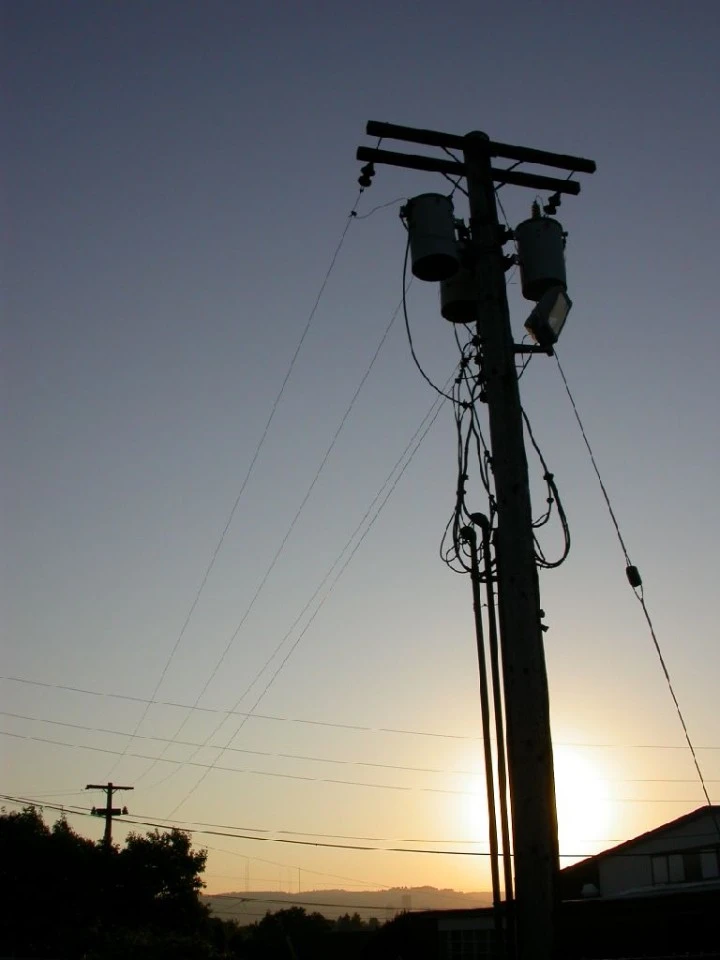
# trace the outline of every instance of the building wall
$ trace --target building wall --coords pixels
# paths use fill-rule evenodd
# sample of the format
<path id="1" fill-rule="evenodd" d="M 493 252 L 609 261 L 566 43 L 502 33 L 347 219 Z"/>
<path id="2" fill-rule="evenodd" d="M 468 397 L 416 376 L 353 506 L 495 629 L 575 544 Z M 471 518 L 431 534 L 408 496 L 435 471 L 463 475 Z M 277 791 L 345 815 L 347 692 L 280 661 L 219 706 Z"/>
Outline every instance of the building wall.
<path id="1" fill-rule="evenodd" d="M 618 895 L 628 890 L 652 886 L 651 858 L 648 856 L 616 857 L 609 856 L 599 864 L 600 895 L 604 897 Z"/>
<path id="2" fill-rule="evenodd" d="M 611 853 L 598 859 L 600 895 L 604 897 L 618 895 L 631 890 L 655 887 L 670 883 L 697 882 L 713 879 L 712 863 L 717 874 L 718 854 L 710 852 L 720 847 L 720 836 L 711 813 L 695 817 L 691 822 L 668 828 L 644 841 L 639 841 L 615 855 Z M 702 862 L 702 875 L 685 875 L 682 859 L 676 854 L 695 851 L 695 859 Z M 667 864 L 658 863 L 656 856 L 667 853 L 670 862 L 669 873 Z M 707 854 L 699 855 L 700 850 L 707 850 Z M 673 866 L 677 870 L 673 876 Z"/>

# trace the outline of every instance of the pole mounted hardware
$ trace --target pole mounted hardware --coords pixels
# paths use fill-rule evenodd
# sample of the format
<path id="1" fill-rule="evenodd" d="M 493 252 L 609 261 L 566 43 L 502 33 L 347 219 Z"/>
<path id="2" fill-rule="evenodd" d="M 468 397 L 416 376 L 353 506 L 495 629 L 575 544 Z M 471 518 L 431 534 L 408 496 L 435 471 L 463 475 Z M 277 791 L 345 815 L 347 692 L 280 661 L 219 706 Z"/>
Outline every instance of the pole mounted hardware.
<path id="1" fill-rule="evenodd" d="M 490 561 L 491 542 L 489 522 L 483 526 L 483 550 L 488 566 L 484 579 L 480 573 L 475 532 L 468 526 L 459 533 L 472 547 L 472 580 L 481 677 L 481 705 L 485 742 L 489 731 L 481 617 L 478 587 L 485 582 L 488 595 L 489 650 L 496 636 L 499 642 L 502 695 L 493 683 L 497 743 L 505 747 L 511 812 L 514 883 L 509 870 L 511 851 L 506 829 L 502 838 L 504 861 L 509 867 L 505 888 L 505 954 L 515 960 L 552 960 L 556 955 L 555 920 L 558 901 L 559 854 L 549 701 L 532 511 L 515 353 L 551 352 L 569 310 L 564 263 L 565 234 L 560 223 L 552 217 L 563 195 L 579 195 L 581 185 L 572 175 L 596 172 L 593 160 L 494 141 L 481 131 L 458 135 L 373 121 L 365 127 L 369 136 L 444 149 L 452 155 L 441 157 L 359 147 L 356 158 L 367 164 L 385 164 L 465 178 L 470 212 L 468 236 L 460 235 L 449 196 L 428 192 L 412 199 L 405 207 L 413 274 L 420 279 L 440 283 L 441 314 L 453 323 L 474 324 L 481 388 L 479 399 L 487 402 L 497 525 L 493 531 L 494 568 Z M 498 220 L 496 192 L 504 183 L 552 193 L 544 211 L 534 203 L 531 217 L 512 231 L 517 247 L 523 296 L 536 304 L 526 326 L 536 345 L 517 345 L 513 342 L 505 278 L 508 261 L 502 247 L 511 237 Z M 492 165 L 495 158 L 570 172 L 566 179 Z M 494 818 L 494 796 L 488 800 L 489 819 Z M 504 795 L 498 752 L 499 797 Z M 491 824 L 490 843 L 496 844 L 496 825 Z M 493 878 L 494 895 L 500 878 L 495 868 Z M 495 584 L 498 616 L 495 622 Z"/>
<path id="2" fill-rule="evenodd" d="M 112 806 L 113 795 L 119 791 L 127 791 L 134 790 L 134 786 L 129 786 L 117 785 L 110 782 L 106 784 L 87 784 L 85 790 L 99 790 L 105 792 L 106 796 L 106 806 L 101 808 L 97 807 L 93 807 L 91 811 L 92 815 L 105 818 L 105 827 L 103 841 L 104 848 L 108 851 L 111 849 L 112 841 L 112 822 L 113 818 L 121 815 L 127 815 L 128 810 L 125 806 L 121 808 Z"/>

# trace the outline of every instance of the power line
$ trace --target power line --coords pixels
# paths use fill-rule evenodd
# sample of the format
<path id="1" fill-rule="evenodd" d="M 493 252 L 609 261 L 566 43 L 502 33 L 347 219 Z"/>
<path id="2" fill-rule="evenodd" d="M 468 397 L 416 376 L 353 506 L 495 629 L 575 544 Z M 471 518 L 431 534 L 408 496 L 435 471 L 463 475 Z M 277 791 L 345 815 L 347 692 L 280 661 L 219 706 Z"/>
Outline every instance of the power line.
<path id="1" fill-rule="evenodd" d="M 129 695 L 89 689 L 64 684 L 52 683 L 7 675 L 1 675 L 0 680 L 49 689 L 56 689 L 96 697 L 151 704 L 214 714 L 221 714 L 244 717 L 251 717 L 256 720 L 325 727 L 336 729 L 362 732 L 466 741 L 480 741 L 481 737 L 468 734 L 451 733 L 403 728 L 391 728 L 357 724 L 351 724 L 327 720 L 313 720 L 296 717 L 287 717 L 221 708 L 203 707 L 172 701 L 154 700 Z M 554 740 L 554 745 L 593 749 L 617 749 L 678 750 L 687 751 L 687 744 L 620 743 Z M 695 749 L 699 751 L 720 751 L 720 745 L 696 745 Z"/>
<path id="2" fill-rule="evenodd" d="M 261 898 L 236 894 L 215 894 L 210 896 L 216 899 L 247 903 L 267 903 L 286 906 L 306 906 L 332 908 L 341 910 L 348 909 L 379 910 L 402 910 L 407 911 L 407 909 L 398 905 L 386 905 L 380 906 L 369 904 L 332 903 L 310 900 L 303 900 L 295 898 L 288 900 L 265 897 Z M 413 911 L 425 910 L 429 908 L 418 906 L 409 909 Z"/>
<path id="3" fill-rule="evenodd" d="M 477 851 L 449 851 L 413 848 L 383 847 L 344 843 L 335 843 L 319 840 L 303 840 L 286 837 L 257 836 L 238 833 L 230 833 L 212 829 L 185 828 L 184 832 L 192 834 L 227 837 L 233 839 L 254 840 L 264 842 L 284 843 L 292 845 L 347 850 L 422 853 L 443 855 L 465 855 L 487 857 L 489 853 Z M 54 810 L 61 813 L 77 816 L 91 816 L 90 812 L 65 808 L 57 805 L 40 803 L 34 804 L 31 798 L 18 797 L 0 794 L 0 800 L 21 805 L 31 805 Z M 174 829 L 166 823 L 142 819 L 117 817 L 117 821 L 136 826 L 144 826 L 164 830 Z"/>
<path id="4" fill-rule="evenodd" d="M 407 281 L 407 268 L 410 246 L 409 232 L 408 234 L 403 264 L 402 281 L 402 305 L 405 327 L 412 358 L 418 370 L 426 382 L 430 385 L 433 390 L 445 399 L 454 402 L 454 398 L 436 385 L 425 372 L 417 356 L 414 346 L 409 320 L 406 295 L 409 284 Z"/>
<path id="5" fill-rule="evenodd" d="M 477 771 L 422 767 L 347 759 L 340 759 L 270 751 L 266 751 L 226 746 L 224 750 L 232 752 L 258 756 L 349 766 L 358 766 L 418 773 L 466 776 L 482 776 Z M 21 714 L 5 711 L 0 711 L 1 716 L 92 732 L 125 737 L 131 735 L 126 731 L 112 729 Z M 182 746 L 216 749 L 219 745 L 208 743 L 199 743 L 195 741 L 173 740 L 159 736 L 145 735 L 136 735 L 136 739 L 172 743 Z M 68 793 L 46 794 L 48 796 L 70 796 L 76 794 Z"/>
<path id="6" fill-rule="evenodd" d="M 340 579 L 349 565 L 393 493 L 403 475 L 438 416 L 442 405 L 438 403 L 435 412 L 420 436 L 415 446 L 378 507 L 375 513 L 350 553 L 339 570 L 330 586 L 303 629 L 290 648 L 282 661 L 267 682 L 265 687 L 253 705 L 252 710 L 259 704 L 282 669 L 301 641 L 322 607 L 328 599 Z M 176 812 L 179 808 L 199 786 L 208 774 L 204 773 L 195 785 L 173 810 L 172 814 Z M 227 742 L 229 746 L 246 721 L 247 716 Z M 224 751 L 222 749 L 217 759 L 221 757 Z"/>
<path id="7" fill-rule="evenodd" d="M 700 784 L 708 807 L 712 806 L 711 801 L 699 760 L 664 657 L 654 627 L 644 596 L 644 591 L 639 571 L 632 563 L 606 488 L 572 393 L 556 351 L 555 357 L 560 374 L 588 453 L 625 558 L 627 579 L 642 609 L 660 665 L 662 670 L 695 767 Z M 718 834 L 720 837 L 720 819 L 713 817 Z"/>
<path id="8" fill-rule="evenodd" d="M 564 563 L 569 554 L 571 546 L 571 539 L 570 528 L 554 477 L 535 438 L 530 421 L 524 408 L 521 408 L 522 417 L 530 440 L 543 468 L 543 478 L 547 486 L 547 512 L 538 520 L 534 521 L 533 527 L 537 528 L 544 525 L 549 521 L 554 504 L 557 511 L 563 534 L 564 543 L 563 550 L 559 558 L 553 561 L 547 560 L 536 536 L 534 538 L 537 564 L 542 568 L 547 569 L 556 568 Z"/>
<path id="9" fill-rule="evenodd" d="M 296 863 L 292 864 L 278 862 L 256 857 L 252 857 L 238 851 L 225 848 L 214 847 L 206 844 L 207 849 L 220 853 L 224 853 L 229 855 L 259 863 L 295 870 L 300 869 L 305 873 L 353 883 L 363 886 L 378 888 L 385 888 L 391 885 L 378 881 L 359 880 L 357 877 L 349 877 L 342 875 L 337 875 L 321 871 L 311 869 Z"/>
<path id="10" fill-rule="evenodd" d="M 485 851 L 453 850 L 446 850 L 427 848 L 384 847 L 355 844 L 341 844 L 315 840 L 304 840 L 273 836 L 254 836 L 238 833 L 230 833 L 209 829 L 185 828 L 183 832 L 193 835 L 223 836 L 228 838 L 322 848 L 350 850 L 369 852 L 380 852 L 489 858 L 490 853 Z M 75 810 L 52 804 L 35 803 L 29 798 L 0 794 L 0 800 L 18 805 L 32 805 L 44 809 L 50 809 L 63 814 L 78 816 L 91 816 L 90 812 Z M 162 830 L 179 829 L 176 827 L 168 827 L 167 823 L 135 818 L 117 817 L 117 821 L 133 826 L 144 826 Z M 559 856 L 564 859 L 577 859 L 596 856 L 588 853 L 563 853 Z M 646 853 L 627 853 L 614 854 L 623 857 L 647 857 Z M 696 836 L 709 837 L 708 833 Z"/>
<path id="11" fill-rule="evenodd" d="M 399 304 L 392 315 L 382 335 L 368 366 L 345 411 L 327 449 L 305 494 L 281 542 L 271 560 L 250 602 L 194 702 L 195 707 L 215 677 L 252 610 L 277 563 L 311 495 L 348 419 L 384 345 L 400 309 Z M 175 738 L 179 735 L 190 717 L 189 711 L 176 731 Z M 146 776 L 154 767 L 153 763 L 140 777 Z"/>
<path id="12" fill-rule="evenodd" d="M 161 672 L 150 699 L 154 700 L 165 678 L 204 590 L 251 476 L 300 352 L 307 336 L 351 224 L 355 216 L 360 199 L 364 191 L 361 186 L 332 256 L 327 270 L 317 294 L 281 385 L 272 405 L 270 413 L 224 527 L 218 540 L 175 642 Z M 149 709 L 149 703 L 143 711 L 126 746 L 130 746 L 146 717 Z M 109 776 L 116 770 L 120 762 L 119 759 L 112 767 Z"/>
<path id="13" fill-rule="evenodd" d="M 475 797 L 480 796 L 477 791 L 402 785 L 349 780 L 345 779 L 284 773 L 224 766 L 219 765 L 216 760 L 210 763 L 205 763 L 195 760 L 176 760 L 165 757 L 161 762 L 184 766 L 192 766 L 203 770 L 203 779 L 213 770 L 229 773 L 318 784 L 329 784 L 408 793 L 412 792 Z M 117 756 L 121 755 L 121 751 L 108 748 L 76 743 L 7 731 L 0 731 L 0 736 L 23 740 Z M 608 802 L 651 803 L 696 803 L 697 799 L 685 798 L 660 799 L 656 798 L 629 798 L 613 797 L 604 799 Z M 198 781 L 174 808 L 167 820 L 171 820 L 172 816 L 195 791 L 202 781 Z M 127 752 L 126 756 L 136 759 L 153 760 L 158 758 L 143 754 Z"/>
<path id="14" fill-rule="evenodd" d="M 378 211 L 394 205 L 398 203 L 405 202 L 407 198 L 403 197 L 400 197 L 375 206 L 368 212 L 362 215 L 354 214 L 356 220 L 363 220 L 368 218 Z M 352 212 L 350 216 L 353 216 Z"/>
<path id="15" fill-rule="evenodd" d="M 362 836 L 283 829 L 266 830 L 252 829 L 253 833 L 269 835 L 281 835 L 338 840 L 354 840 L 368 842 L 436 843 L 444 843 L 462 845 L 472 845 L 476 846 L 487 841 L 459 839 L 417 838 Z M 147 814 L 137 814 L 133 816 L 150 818 L 174 826 L 184 827 L 191 824 L 196 826 L 232 830 L 250 830 L 250 828 L 224 824 L 208 823 L 196 820 L 179 820 L 171 818 L 157 817 Z"/>
<path id="16" fill-rule="evenodd" d="M 225 711 L 223 717 L 200 746 L 206 746 L 230 716 L 239 715 L 245 718 L 228 742 L 241 730 L 249 716 L 259 717 L 253 712 L 286 661 L 287 657 L 272 676 L 263 693 L 253 706 L 250 712 L 240 713 L 236 708 L 275 657 L 330 578 L 362 529 L 386 488 L 392 483 L 390 490 L 368 525 L 327 592 L 318 605 L 291 649 L 290 654 L 307 630 L 328 598 L 340 577 L 382 510 L 400 478 L 406 470 L 439 412 L 441 401 L 435 400 L 396 462 L 338 556 L 290 627 L 256 675 L 240 696 L 231 710 Z M 169 778 L 166 777 L 150 786 L 150 790 Z M 400 471 L 393 482 L 393 477 L 400 466 Z M 416 439 L 417 445 L 412 449 Z M 191 758 L 197 755 L 197 750 Z"/>
<path id="17" fill-rule="evenodd" d="M 483 777 L 480 771 L 454 769 L 422 767 L 349 759 L 343 759 L 270 751 L 255 750 L 224 745 L 223 751 L 270 758 L 295 760 L 344 766 L 353 766 L 446 776 L 458 776 Z M 125 737 L 129 735 L 127 731 L 117 730 L 3 711 L 0 711 L 1 716 L 92 732 Z M 697 783 L 696 778 L 626 778 L 602 777 L 603 782 L 632 783 Z M 178 740 L 172 741 L 167 738 L 149 735 L 138 735 L 136 739 L 164 742 L 173 742 L 180 746 L 217 749 L 219 745 Z M 50 798 L 82 795 L 83 791 L 65 791 L 66 792 L 36 794 Z M 707 779 L 706 783 L 720 783 L 720 779 Z M 175 760 L 169 761 L 181 765 L 190 761 Z"/>
<path id="18" fill-rule="evenodd" d="M 475 791 L 368 782 L 345 779 L 294 774 L 241 768 L 219 765 L 218 758 L 208 764 L 194 759 L 177 760 L 166 757 L 161 758 L 136 752 L 124 752 L 106 747 L 71 742 L 9 731 L 0 730 L 0 736 L 74 749 L 80 749 L 115 756 L 126 756 L 130 758 L 162 762 L 180 767 L 196 767 L 203 771 L 202 778 L 185 794 L 183 798 L 173 809 L 171 816 L 184 804 L 200 785 L 209 773 L 214 770 L 231 773 L 311 783 L 321 783 L 405 792 L 417 792 L 469 796 L 477 796 Z M 226 745 L 220 749 L 220 756 L 230 747 Z"/>
<path id="19" fill-rule="evenodd" d="M 213 852 L 225 854 L 248 861 L 294 870 L 301 870 L 303 875 L 308 874 L 323 877 L 327 877 L 363 887 L 369 887 L 373 891 L 383 892 L 392 888 L 393 884 L 378 880 L 370 881 L 311 869 L 308 867 L 297 863 L 291 864 L 248 855 L 239 851 L 226 848 L 220 848 L 204 843 L 204 847 Z M 460 900 L 464 902 L 465 894 L 459 890 L 453 893 L 437 890 L 434 897 L 456 903 Z M 235 875 L 231 876 L 213 873 L 205 875 L 209 878 L 220 877 L 244 880 L 246 876 Z"/>

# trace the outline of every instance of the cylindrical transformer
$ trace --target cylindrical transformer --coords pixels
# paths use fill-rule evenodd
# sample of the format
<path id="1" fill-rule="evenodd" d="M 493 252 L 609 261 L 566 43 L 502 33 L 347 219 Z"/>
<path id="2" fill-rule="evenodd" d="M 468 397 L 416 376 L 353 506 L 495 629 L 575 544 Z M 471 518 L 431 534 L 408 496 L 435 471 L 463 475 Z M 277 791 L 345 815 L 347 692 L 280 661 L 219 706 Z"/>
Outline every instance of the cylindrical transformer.
<path id="1" fill-rule="evenodd" d="M 566 273 L 564 253 L 565 244 L 563 226 L 556 220 L 549 217 L 534 217 L 519 223 L 514 232 L 517 245 L 523 297 L 531 301 L 539 301 L 545 292 L 553 287 L 561 287 L 566 289 Z"/>
<path id="2" fill-rule="evenodd" d="M 455 229 L 453 205 L 449 197 L 438 194 L 427 193 L 409 200 L 405 207 L 405 213 L 409 232 L 410 248 L 413 275 L 420 280 L 435 282 L 445 280 L 454 275 L 459 266 L 459 262 Z"/>
<path id="3" fill-rule="evenodd" d="M 478 302 L 476 281 L 471 270 L 461 266 L 453 276 L 448 279 L 441 281 L 440 290 L 441 313 L 444 318 L 452 323 L 469 324 L 476 323 Z"/>

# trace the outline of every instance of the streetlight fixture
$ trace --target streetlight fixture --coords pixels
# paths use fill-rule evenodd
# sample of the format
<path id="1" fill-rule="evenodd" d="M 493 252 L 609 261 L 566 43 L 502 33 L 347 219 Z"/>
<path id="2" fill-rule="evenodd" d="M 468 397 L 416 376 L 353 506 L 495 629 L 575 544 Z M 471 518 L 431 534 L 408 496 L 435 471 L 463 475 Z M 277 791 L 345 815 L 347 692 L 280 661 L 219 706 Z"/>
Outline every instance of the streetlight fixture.
<path id="1" fill-rule="evenodd" d="M 572 304 L 564 288 L 559 285 L 547 291 L 540 299 L 525 323 L 525 328 L 537 345 L 546 350 L 551 351 L 558 339 L 563 328 Z"/>

